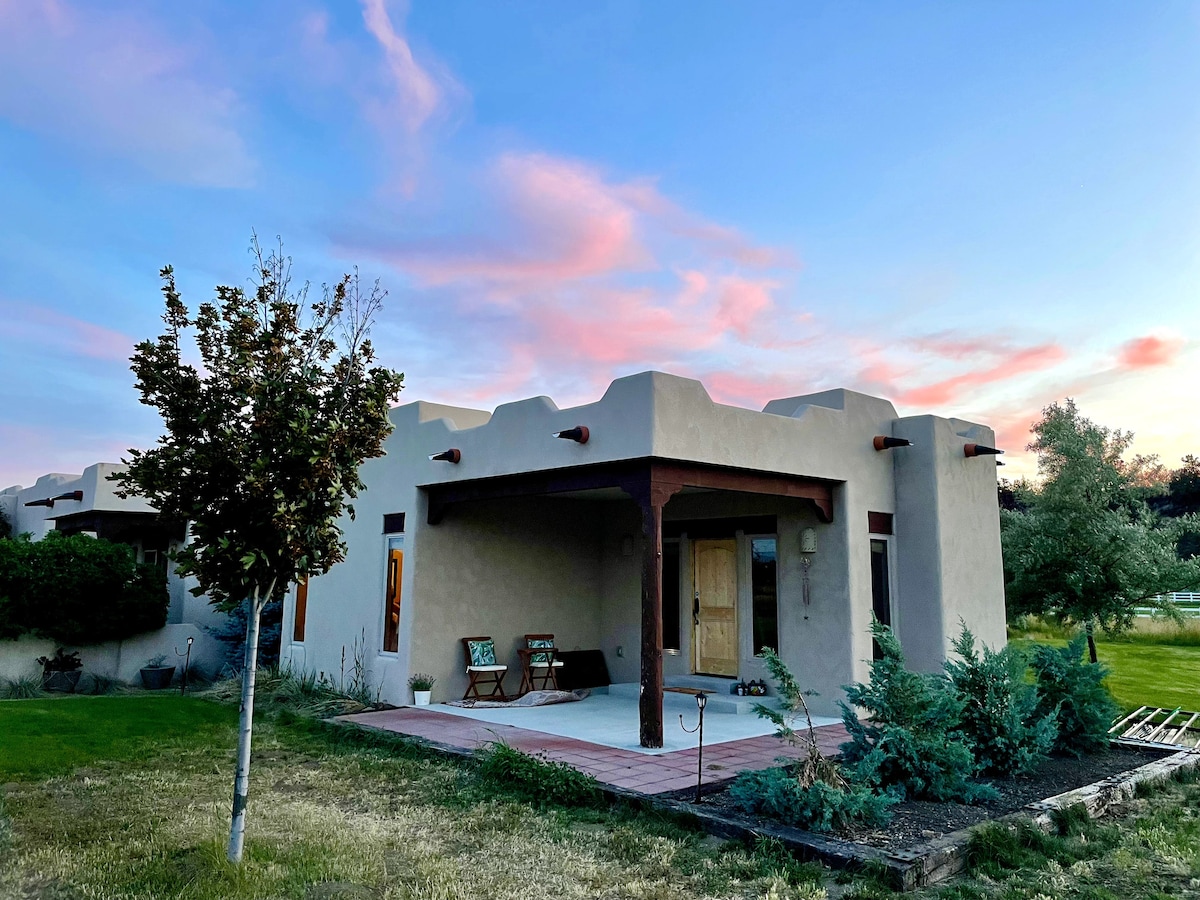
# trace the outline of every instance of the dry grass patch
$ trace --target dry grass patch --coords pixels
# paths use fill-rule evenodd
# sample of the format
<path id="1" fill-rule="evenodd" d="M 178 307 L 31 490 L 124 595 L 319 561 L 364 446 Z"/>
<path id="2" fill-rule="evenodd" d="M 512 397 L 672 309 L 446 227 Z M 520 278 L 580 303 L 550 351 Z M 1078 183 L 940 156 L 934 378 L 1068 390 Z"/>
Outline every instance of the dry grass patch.
<path id="1" fill-rule="evenodd" d="M 326 740 L 316 727 L 264 722 L 257 724 L 246 861 L 238 868 L 225 862 L 233 734 L 193 746 L 169 745 L 134 762 L 97 762 L 66 777 L 7 785 L 4 804 L 12 824 L 11 864 L 0 882 L 0 896 L 128 898 L 429 898 L 629 898 L 753 897 L 812 898 L 823 896 L 817 872 L 771 854 L 734 846 L 714 847 L 700 835 L 657 817 L 616 809 L 535 808 L 522 802 L 495 797 L 470 766 L 424 758 L 413 752 L 343 736 Z"/>

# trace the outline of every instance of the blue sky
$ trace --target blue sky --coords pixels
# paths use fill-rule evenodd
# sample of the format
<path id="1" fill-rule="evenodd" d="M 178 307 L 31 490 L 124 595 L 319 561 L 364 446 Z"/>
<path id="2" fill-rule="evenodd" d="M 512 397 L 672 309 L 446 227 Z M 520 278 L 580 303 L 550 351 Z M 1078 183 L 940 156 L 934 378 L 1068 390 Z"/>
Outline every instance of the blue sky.
<path id="1" fill-rule="evenodd" d="M 486 407 L 544 392 L 563 406 L 596 399 L 612 378 L 653 367 L 701 379 L 718 401 L 758 407 L 773 398 L 843 385 L 893 398 L 901 412 L 957 415 L 993 424 L 1015 475 L 1029 472 L 1026 429 L 1044 405 L 1071 395 L 1093 420 L 1136 431 L 1135 451 L 1160 454 L 1169 466 L 1200 447 L 1195 400 L 1200 303 L 1200 7 L 1190 3 L 614 3 L 357 2 L 164 3 L 0 0 L 0 484 L 28 483 L 45 471 L 73 471 L 155 440 L 157 417 L 137 403 L 126 359 L 133 341 L 158 333 L 158 268 L 171 262 L 191 304 L 209 298 L 214 284 L 246 281 L 250 232 L 282 237 L 300 275 L 321 284 L 356 266 L 391 292 L 375 333 L 383 361 L 407 373 L 404 397 Z"/>

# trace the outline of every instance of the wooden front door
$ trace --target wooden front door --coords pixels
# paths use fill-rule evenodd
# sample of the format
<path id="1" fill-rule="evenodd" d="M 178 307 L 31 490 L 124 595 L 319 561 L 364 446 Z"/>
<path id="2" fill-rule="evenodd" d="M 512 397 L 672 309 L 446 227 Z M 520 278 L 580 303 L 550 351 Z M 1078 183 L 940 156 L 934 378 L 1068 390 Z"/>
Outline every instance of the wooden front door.
<path id="1" fill-rule="evenodd" d="M 705 540 L 694 542 L 695 588 L 693 615 L 695 633 L 694 668 L 697 673 L 728 676 L 736 676 L 738 672 L 737 583 L 736 540 Z"/>

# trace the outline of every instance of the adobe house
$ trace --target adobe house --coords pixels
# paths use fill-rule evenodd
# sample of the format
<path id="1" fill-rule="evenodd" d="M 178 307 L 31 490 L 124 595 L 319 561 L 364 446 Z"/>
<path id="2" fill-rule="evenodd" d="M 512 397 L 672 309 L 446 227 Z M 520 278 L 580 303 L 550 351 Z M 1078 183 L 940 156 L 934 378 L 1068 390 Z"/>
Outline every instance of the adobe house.
<path id="1" fill-rule="evenodd" d="M 343 520 L 348 560 L 300 590 L 285 606 L 283 659 L 300 668 L 346 679 L 356 648 L 385 701 L 407 704 L 410 673 L 436 676 L 435 700 L 458 699 L 466 687 L 461 637 L 491 635 L 513 692 L 520 677 L 516 651 L 525 632 L 553 632 L 559 649 L 602 649 L 613 683 L 640 683 L 640 734 L 643 747 L 662 746 L 662 686 L 696 674 L 733 680 L 765 678 L 761 647 L 775 648 L 805 688 L 815 689 L 814 712 L 833 715 L 844 684 L 866 678 L 873 649 L 869 629 L 872 613 L 895 628 L 912 666 L 929 671 L 941 667 L 962 619 L 990 647 L 1006 641 L 993 431 L 981 425 L 929 415 L 899 417 L 890 402 L 845 389 L 771 401 L 761 412 L 714 403 L 698 381 L 649 371 L 614 381 L 598 402 L 561 411 L 545 396 L 508 404 L 490 412 L 419 402 L 395 408 L 385 456 L 363 465 L 364 492 L 355 502 L 356 518 Z"/>
<path id="2" fill-rule="evenodd" d="M 36 542 L 52 531 L 68 534 L 82 534 L 132 546 L 139 562 L 155 565 L 166 575 L 169 597 L 167 624 L 161 629 L 118 641 L 78 646 L 85 671 L 137 683 L 139 669 L 157 654 L 165 655 L 172 666 L 183 664 L 175 654 L 186 650 L 188 637 L 192 639 L 191 666 L 213 674 L 223 663 L 222 647 L 208 630 L 224 623 L 226 616 L 211 606 L 207 596 L 195 596 L 189 591 L 197 582 L 177 576 L 167 554 L 185 540 L 184 528 L 164 522 L 143 497 L 118 498 L 116 484 L 108 479 L 114 473 L 126 469 L 124 465 L 100 462 L 87 467 L 81 474 L 52 473 L 40 476 L 32 487 L 13 486 L 0 490 L 0 510 L 10 522 L 14 535 L 28 534 Z M 10 678 L 41 671 L 34 661 L 38 656 L 52 655 L 57 645 L 52 641 L 26 636 L 16 640 L 0 640 L 0 677 Z"/>

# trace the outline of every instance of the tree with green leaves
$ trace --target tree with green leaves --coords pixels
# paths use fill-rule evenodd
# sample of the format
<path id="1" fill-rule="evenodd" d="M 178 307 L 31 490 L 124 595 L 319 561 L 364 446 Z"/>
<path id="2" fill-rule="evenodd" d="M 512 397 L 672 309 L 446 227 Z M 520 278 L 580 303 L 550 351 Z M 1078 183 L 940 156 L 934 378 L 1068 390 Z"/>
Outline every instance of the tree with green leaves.
<path id="1" fill-rule="evenodd" d="M 1166 592 L 1194 590 L 1200 585 L 1200 560 L 1182 560 L 1176 551 L 1181 537 L 1194 523 L 1188 518 L 1165 520 L 1151 511 L 1145 501 L 1146 468 L 1157 463 L 1153 458 L 1124 459 L 1134 435 L 1100 426 L 1081 416 L 1073 400 L 1048 406 L 1032 429 L 1034 440 L 1026 447 L 1037 454 L 1041 483 L 1029 496 L 1026 510 L 1001 509 L 1006 595 L 1010 615 L 1034 614 L 1085 627 L 1091 662 L 1097 662 L 1094 634 L 1097 625 L 1110 634 L 1128 630 L 1139 607 L 1158 607 L 1168 615 L 1178 615 L 1173 606 L 1159 597 Z"/>
<path id="2" fill-rule="evenodd" d="M 358 471 L 363 460 L 383 455 L 382 443 L 391 430 L 387 411 L 402 387 L 402 375 L 376 363 L 368 331 L 385 295 L 377 283 L 368 291 L 361 290 L 357 272 L 323 289 L 321 300 L 308 301 L 308 286 L 293 288 L 290 259 L 278 248 L 266 254 L 255 237 L 250 248 L 254 263 L 253 291 L 218 285 L 214 301 L 200 304 L 194 316 L 179 296 L 172 267 L 162 269 L 165 332 L 156 339 L 138 343 L 131 361 L 142 403 L 158 409 L 166 431 L 152 450 L 131 450 L 127 471 L 114 476 L 123 496 L 142 495 L 166 517 L 189 523 L 189 541 L 173 555 L 178 573 L 196 578 L 201 593 L 225 611 L 245 603 L 246 630 L 236 771 L 228 859 L 239 863 L 243 855 L 259 625 L 263 605 L 284 595 L 290 584 L 326 572 L 347 553 L 337 521 L 344 513 L 353 516 L 352 500 L 363 487 Z M 193 339 L 200 365 L 188 362 Z"/>

